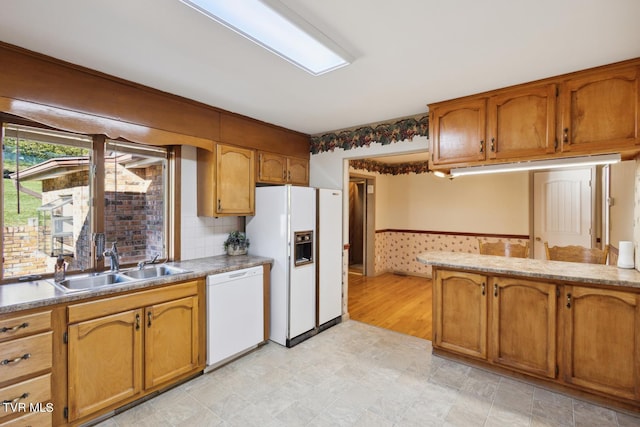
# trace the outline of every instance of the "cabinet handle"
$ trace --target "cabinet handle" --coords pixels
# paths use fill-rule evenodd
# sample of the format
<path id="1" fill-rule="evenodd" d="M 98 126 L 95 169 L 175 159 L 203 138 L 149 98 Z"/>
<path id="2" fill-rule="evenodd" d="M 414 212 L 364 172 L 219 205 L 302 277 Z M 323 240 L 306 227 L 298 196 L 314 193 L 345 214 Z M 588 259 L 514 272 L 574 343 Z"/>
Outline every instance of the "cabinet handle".
<path id="1" fill-rule="evenodd" d="M 567 302 L 566 307 L 570 309 L 571 307 L 571 293 L 568 293 L 567 296 Z"/>
<path id="2" fill-rule="evenodd" d="M 288 181 L 292 180 L 291 179 L 291 172 L 289 169 L 288 174 Z"/>
<path id="3" fill-rule="evenodd" d="M 13 399 L 7 399 L 3 400 L 3 404 L 7 404 L 14 403 L 18 402 L 20 400 L 25 399 L 30 395 L 28 394 L 30 393 L 26 392 L 21 395 L 16 397 Z"/>
<path id="4" fill-rule="evenodd" d="M 8 365 L 12 363 L 16 363 L 22 360 L 26 360 L 30 358 L 31 356 L 31 354 L 29 353 L 25 353 L 24 355 L 17 357 L 13 359 L 5 359 L 1 361 L 0 360 L 0 365 Z"/>
<path id="5" fill-rule="evenodd" d="M 568 128 L 564 128 L 563 133 L 563 141 L 564 143 L 568 143 L 569 141 L 569 135 L 568 137 L 569 130 Z"/>
<path id="6" fill-rule="evenodd" d="M 481 140 L 480 143 L 480 153 L 484 153 L 484 140 Z"/>
<path id="7" fill-rule="evenodd" d="M 0 333 L 14 332 L 22 328 L 25 328 L 29 326 L 29 324 L 28 322 L 24 322 L 24 323 L 11 327 L 4 327 L 0 329 Z"/>
<path id="8" fill-rule="evenodd" d="M 138 314 L 136 314 L 135 319 L 135 329 L 138 330 L 140 329 L 140 315 Z"/>
<path id="9" fill-rule="evenodd" d="M 152 324 L 152 313 L 153 312 L 149 311 L 147 313 L 147 327 L 149 327 L 150 328 Z"/>
<path id="10" fill-rule="evenodd" d="M 494 297 L 498 297 L 498 284 L 496 283 L 494 283 Z"/>
<path id="11" fill-rule="evenodd" d="M 282 176 L 283 181 L 286 181 L 287 175 L 287 171 L 283 169 L 283 178 Z"/>
<path id="12" fill-rule="evenodd" d="M 218 207 L 217 209 L 219 213 L 222 209 L 221 205 L 221 201 L 219 198 L 217 203 Z"/>
<path id="13" fill-rule="evenodd" d="M 486 285 L 483 281 L 481 288 L 482 297 L 483 296 L 487 295 L 486 294 Z"/>
<path id="14" fill-rule="evenodd" d="M 495 138 L 492 138 L 491 140 L 491 144 L 490 148 L 491 152 L 494 152 L 495 150 Z"/>

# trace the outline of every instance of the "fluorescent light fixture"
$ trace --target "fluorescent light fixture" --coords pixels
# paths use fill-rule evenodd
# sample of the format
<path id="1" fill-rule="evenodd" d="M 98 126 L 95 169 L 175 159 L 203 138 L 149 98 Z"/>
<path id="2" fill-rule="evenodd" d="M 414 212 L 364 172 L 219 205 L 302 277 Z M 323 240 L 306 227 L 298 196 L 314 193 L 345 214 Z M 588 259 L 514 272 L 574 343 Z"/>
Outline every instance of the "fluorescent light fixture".
<path id="1" fill-rule="evenodd" d="M 254 42 L 275 54 L 315 76 L 323 74 L 350 64 L 353 58 L 329 38 L 298 15 L 276 0 L 179 0 L 183 3 L 195 9 L 221 24 Z"/>
<path id="2" fill-rule="evenodd" d="M 598 155 L 579 157 L 558 158 L 558 159 L 530 161 L 512 163 L 465 167 L 451 169 L 450 173 L 452 177 L 471 175 L 510 172 L 546 169 L 561 168 L 567 168 L 581 166 L 587 166 L 609 164 L 621 162 L 621 154 L 607 154 L 605 155 Z"/>

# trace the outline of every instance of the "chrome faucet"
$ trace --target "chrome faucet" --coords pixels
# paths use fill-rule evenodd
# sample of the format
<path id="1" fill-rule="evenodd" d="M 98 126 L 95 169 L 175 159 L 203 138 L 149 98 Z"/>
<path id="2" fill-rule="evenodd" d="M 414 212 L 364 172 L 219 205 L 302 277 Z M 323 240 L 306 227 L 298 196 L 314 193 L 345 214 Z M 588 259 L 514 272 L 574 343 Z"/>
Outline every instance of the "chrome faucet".
<path id="1" fill-rule="evenodd" d="M 143 269 L 145 265 L 150 264 L 155 264 L 160 255 L 158 252 L 151 260 L 147 260 L 141 261 L 137 264 L 139 270 Z"/>
<path id="2" fill-rule="evenodd" d="M 115 272 L 119 270 L 119 255 L 117 249 L 117 243 L 115 242 L 114 241 L 110 250 L 105 250 L 104 252 L 104 256 L 110 258 L 110 271 Z"/>

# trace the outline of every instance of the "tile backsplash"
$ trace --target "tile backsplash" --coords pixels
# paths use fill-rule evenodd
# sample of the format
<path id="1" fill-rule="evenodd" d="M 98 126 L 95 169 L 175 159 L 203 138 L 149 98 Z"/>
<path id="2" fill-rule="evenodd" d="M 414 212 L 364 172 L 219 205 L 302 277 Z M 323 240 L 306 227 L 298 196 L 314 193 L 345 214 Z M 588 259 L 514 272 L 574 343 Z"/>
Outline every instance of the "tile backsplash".
<path id="1" fill-rule="evenodd" d="M 197 153 L 195 148 L 183 146 L 182 151 L 182 161 L 181 190 L 182 194 L 181 205 L 181 259 L 185 260 L 225 254 L 223 243 L 231 231 L 238 230 L 244 230 L 244 218 L 235 216 L 214 218 L 197 216 L 197 179 L 196 175 L 197 165 L 196 157 Z"/>

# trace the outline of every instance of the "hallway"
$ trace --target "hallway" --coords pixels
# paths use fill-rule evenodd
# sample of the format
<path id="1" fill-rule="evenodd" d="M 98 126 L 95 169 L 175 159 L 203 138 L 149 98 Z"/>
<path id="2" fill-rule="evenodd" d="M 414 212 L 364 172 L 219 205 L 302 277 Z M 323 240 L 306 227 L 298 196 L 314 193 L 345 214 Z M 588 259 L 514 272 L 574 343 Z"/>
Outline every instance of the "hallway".
<path id="1" fill-rule="evenodd" d="M 375 277 L 370 277 L 349 273 L 349 279 L 348 306 L 351 319 L 398 332 L 429 340 L 432 340 L 432 280 L 427 278 L 386 273 Z"/>

